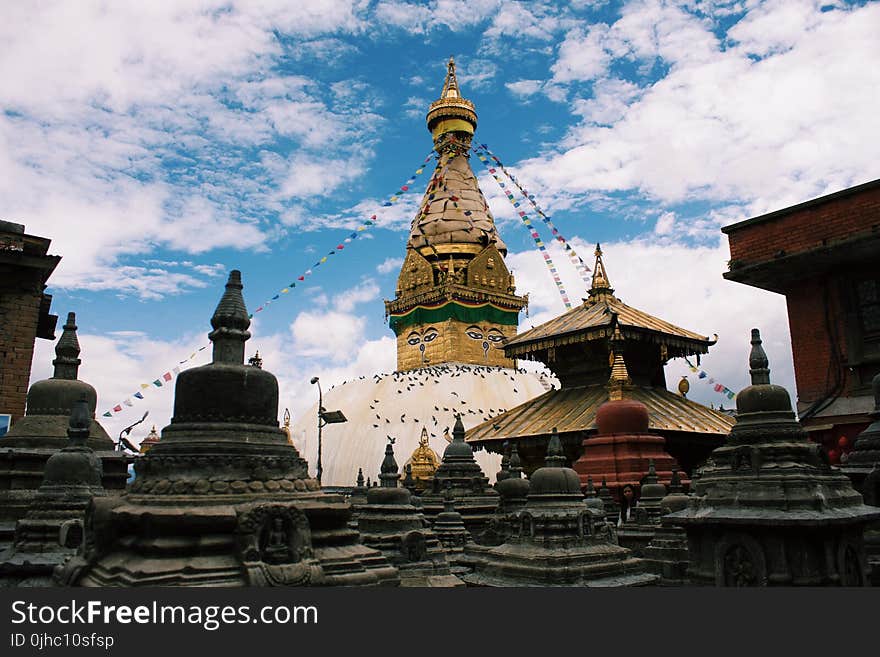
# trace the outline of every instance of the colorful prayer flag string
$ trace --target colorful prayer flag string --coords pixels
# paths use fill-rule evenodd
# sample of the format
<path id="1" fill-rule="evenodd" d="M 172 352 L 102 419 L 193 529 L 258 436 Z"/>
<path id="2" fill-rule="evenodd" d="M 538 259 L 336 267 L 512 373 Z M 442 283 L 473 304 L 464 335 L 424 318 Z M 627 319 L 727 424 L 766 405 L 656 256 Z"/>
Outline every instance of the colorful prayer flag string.
<path id="1" fill-rule="evenodd" d="M 691 371 L 698 374 L 698 379 L 704 380 L 708 384 L 712 386 L 714 391 L 725 396 L 731 400 L 735 399 L 736 393 L 727 387 L 717 381 L 706 372 L 700 369 L 692 363 L 689 359 L 685 357 L 685 361 Z"/>
<path id="2" fill-rule="evenodd" d="M 376 223 L 377 215 L 373 214 L 345 238 L 335 247 L 294 280 L 257 308 L 248 318 L 252 318 L 255 314 L 261 312 L 284 294 L 288 294 L 300 282 L 304 282 L 305 278 L 313 274 L 313 270 L 326 263 L 329 257 L 344 250 L 345 246 L 358 238 L 360 234 Z M 123 406 L 129 407 L 133 406 L 132 397 L 138 400 L 144 400 L 143 391 L 151 389 L 151 385 L 157 388 L 163 388 L 165 383 L 170 382 L 181 370 L 179 365 L 183 365 L 192 360 L 210 345 L 206 344 L 200 347 L 178 363 L 173 369 L 165 372 L 150 383 L 141 383 L 138 391 L 102 414 L 103 417 L 112 417 L 123 410 Z M 433 150 L 401 187 L 390 196 L 388 201 L 383 203 L 381 207 L 388 207 L 392 205 L 408 192 L 418 176 L 424 171 L 425 165 L 434 157 Z"/>
<path id="3" fill-rule="evenodd" d="M 518 209 L 519 204 L 511 193 L 506 189 L 506 185 L 500 178 L 496 169 L 490 165 L 488 157 L 480 151 L 475 149 L 475 153 L 510 201 L 514 206 L 515 210 L 523 225 L 529 233 L 541 254 L 566 308 L 571 309 L 572 305 L 556 268 L 540 236 L 533 226 L 526 212 Z"/>
<path id="4" fill-rule="evenodd" d="M 477 151 L 481 150 L 493 160 L 505 175 L 517 188 L 533 207 L 542 220 L 566 252 L 588 289 L 593 285 L 590 274 L 591 270 L 571 245 L 564 237 L 546 214 L 537 203 L 533 194 L 529 193 L 519 182 L 513 174 L 509 172 L 498 157 L 484 143 L 474 149 L 474 153 L 481 154 Z M 519 207 L 519 203 L 514 201 L 513 195 L 508 192 L 508 198 L 513 203 L 515 207 Z"/>

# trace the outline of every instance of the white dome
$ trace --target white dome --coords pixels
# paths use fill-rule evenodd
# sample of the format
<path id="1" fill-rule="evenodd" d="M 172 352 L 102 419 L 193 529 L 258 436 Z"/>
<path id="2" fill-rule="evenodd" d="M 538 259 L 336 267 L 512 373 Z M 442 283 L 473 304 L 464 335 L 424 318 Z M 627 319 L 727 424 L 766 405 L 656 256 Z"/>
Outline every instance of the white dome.
<path id="1" fill-rule="evenodd" d="M 430 446 L 441 458 L 447 445 L 444 432 L 447 427 L 451 436 L 455 412 L 460 412 L 466 429 L 544 393 L 551 386 L 543 375 L 512 369 L 447 363 L 436 367 L 364 377 L 335 386 L 324 392 L 323 405 L 327 411 L 342 410 L 348 422 L 323 426 L 322 434 L 323 486 L 355 486 L 358 469 L 363 468 L 364 476 L 376 481 L 389 435 L 395 439 L 394 452 L 403 477 L 403 466 L 418 446 L 422 428 L 428 428 Z M 291 428 L 292 438 L 301 455 L 308 460 L 313 475 L 317 459 L 317 401 L 306 413 L 298 418 Z M 500 467 L 500 456 L 477 450 L 474 457 L 491 481 Z"/>

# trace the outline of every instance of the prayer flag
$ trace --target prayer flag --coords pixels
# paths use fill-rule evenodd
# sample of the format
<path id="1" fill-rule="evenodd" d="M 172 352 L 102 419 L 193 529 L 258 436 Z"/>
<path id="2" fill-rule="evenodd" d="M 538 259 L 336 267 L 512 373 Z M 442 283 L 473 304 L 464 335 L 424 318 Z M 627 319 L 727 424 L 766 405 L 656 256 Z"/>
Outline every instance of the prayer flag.
<path id="1" fill-rule="evenodd" d="M 163 374 L 163 379 L 166 381 L 170 381 L 172 380 L 172 376 L 170 372 L 167 372 Z"/>

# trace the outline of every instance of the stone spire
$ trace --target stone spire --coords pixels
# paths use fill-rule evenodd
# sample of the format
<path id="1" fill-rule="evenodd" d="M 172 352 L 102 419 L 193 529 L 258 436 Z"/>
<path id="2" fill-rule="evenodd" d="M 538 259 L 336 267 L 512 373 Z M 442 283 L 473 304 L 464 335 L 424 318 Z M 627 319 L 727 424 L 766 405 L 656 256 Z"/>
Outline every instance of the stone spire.
<path id="1" fill-rule="evenodd" d="M 561 468 L 565 467 L 567 460 L 564 455 L 561 442 L 556 428 L 554 427 L 552 430 L 550 439 L 548 443 L 547 452 L 545 458 L 545 467 Z"/>
<path id="2" fill-rule="evenodd" d="M 769 361 L 762 345 L 759 329 L 752 329 L 751 334 L 751 344 L 752 346 L 749 359 L 751 380 L 752 386 L 770 384 L 770 378 Z"/>
<path id="3" fill-rule="evenodd" d="M 249 321 L 243 298 L 240 272 L 233 271 L 211 321 L 214 362 L 182 371 L 176 381 L 173 419 L 162 431 L 162 440 L 135 461 L 136 477 L 120 504 L 95 506 L 88 522 L 95 530 L 84 551 L 57 573 L 60 584 L 103 586 L 228 586 L 359 585 L 398 584 L 398 573 L 379 552 L 363 546 L 348 525 L 352 509 L 341 495 L 321 492 L 319 483 L 308 475 L 308 465 L 278 425 L 278 380 L 267 370 L 243 364 Z M 211 536 L 211 549 L 205 551 L 204 536 Z"/>
<path id="4" fill-rule="evenodd" d="M 63 333 L 55 348 L 56 357 L 53 361 L 54 371 L 53 379 L 77 380 L 78 369 L 81 362 L 79 358 L 80 348 L 76 333 L 77 329 L 75 313 L 70 311 L 63 327 Z"/>
<path id="5" fill-rule="evenodd" d="M 237 270 L 232 270 L 229 275 L 223 295 L 211 319 L 211 325 L 213 329 L 208 336 L 213 344 L 213 363 L 226 363 L 239 365 L 244 363 L 245 343 L 250 337 L 248 330 L 250 322 L 242 295 L 241 271 Z"/>
<path id="6" fill-rule="evenodd" d="M 608 383 L 609 397 L 609 401 L 621 401 L 624 397 L 624 388 L 632 383 L 624 358 L 624 349 L 625 341 L 621 333 L 619 325 L 615 323 L 614 331 L 610 342 L 612 351 L 610 355 L 612 363 L 610 375 Z"/>
<path id="7" fill-rule="evenodd" d="M 603 254 L 600 244 L 597 243 L 595 251 L 595 262 L 593 271 L 592 282 L 587 301 L 598 301 L 603 300 L 613 295 L 614 290 L 611 286 L 610 281 L 607 275 L 603 260 Z"/>
<path id="8" fill-rule="evenodd" d="M 76 553 L 83 540 L 83 519 L 85 511 L 93 498 L 106 495 L 102 483 L 102 461 L 86 444 L 90 432 L 91 416 L 87 400 L 83 397 L 74 403 L 69 419 L 67 446 L 51 456 L 46 463 L 44 479 L 35 496 L 27 515 L 16 523 L 13 547 L 4 554 L 0 554 L 0 585 L 29 586 L 50 586 L 54 568 Z"/>
<path id="9" fill-rule="evenodd" d="M 380 482 L 380 486 L 384 488 L 397 488 L 400 477 L 398 466 L 394 456 L 393 447 L 393 441 L 390 439 L 386 445 L 385 454 L 381 467 L 379 476 Z"/>

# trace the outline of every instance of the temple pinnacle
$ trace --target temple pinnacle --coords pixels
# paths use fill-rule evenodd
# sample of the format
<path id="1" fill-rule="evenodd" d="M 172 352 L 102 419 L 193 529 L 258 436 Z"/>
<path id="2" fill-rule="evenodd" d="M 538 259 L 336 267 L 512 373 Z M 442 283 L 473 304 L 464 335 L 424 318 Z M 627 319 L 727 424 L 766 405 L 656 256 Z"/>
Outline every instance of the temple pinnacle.
<path id="1" fill-rule="evenodd" d="M 545 460 L 545 467 L 565 467 L 566 461 L 562 448 L 561 442 L 556 427 L 553 427 L 548 445 Z"/>
<path id="2" fill-rule="evenodd" d="M 250 334 L 247 330 L 250 325 L 250 321 L 242 295 L 241 271 L 232 269 L 225 287 L 225 291 L 211 319 L 211 324 L 214 330 L 209 334 L 209 338 L 213 343 L 213 359 L 214 363 L 244 364 L 245 342 L 250 338 Z"/>
<path id="3" fill-rule="evenodd" d="M 601 249 L 601 245 L 597 242 L 595 253 L 595 263 L 593 271 L 592 282 L 587 301 L 594 300 L 599 300 L 606 295 L 611 295 L 614 291 L 611 287 L 602 258 L 603 254 Z"/>
<path id="4" fill-rule="evenodd" d="M 76 380 L 78 375 L 78 368 L 81 363 L 79 357 L 80 347 L 76 333 L 77 329 L 75 313 L 69 311 L 66 323 L 63 327 L 63 333 L 55 348 L 56 357 L 53 361 L 54 369 L 53 378 L 71 380 Z"/>
<path id="5" fill-rule="evenodd" d="M 385 455 L 381 465 L 379 478 L 381 483 L 381 487 L 386 488 L 397 488 L 400 477 L 397 463 L 394 456 L 392 441 L 390 441 L 386 444 Z"/>
<path id="6" fill-rule="evenodd" d="M 769 361 L 765 352 L 763 349 L 759 329 L 755 328 L 751 332 L 751 343 L 752 347 L 749 360 L 751 379 L 752 385 L 770 384 L 769 369 Z"/>

